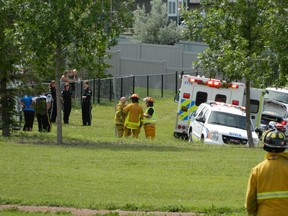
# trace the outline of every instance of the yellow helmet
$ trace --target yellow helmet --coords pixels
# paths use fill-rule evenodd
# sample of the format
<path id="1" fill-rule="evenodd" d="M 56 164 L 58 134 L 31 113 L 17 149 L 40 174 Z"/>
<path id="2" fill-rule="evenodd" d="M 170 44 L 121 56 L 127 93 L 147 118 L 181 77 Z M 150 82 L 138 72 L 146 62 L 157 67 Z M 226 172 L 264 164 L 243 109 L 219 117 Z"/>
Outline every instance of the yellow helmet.
<path id="1" fill-rule="evenodd" d="M 134 98 L 135 99 L 139 99 L 139 98 L 138 94 L 135 93 L 133 94 L 128 98 L 133 99 Z"/>
<path id="2" fill-rule="evenodd" d="M 146 103 L 149 102 L 155 103 L 153 102 L 155 102 L 153 98 L 151 97 L 147 97 L 143 99 Z"/>

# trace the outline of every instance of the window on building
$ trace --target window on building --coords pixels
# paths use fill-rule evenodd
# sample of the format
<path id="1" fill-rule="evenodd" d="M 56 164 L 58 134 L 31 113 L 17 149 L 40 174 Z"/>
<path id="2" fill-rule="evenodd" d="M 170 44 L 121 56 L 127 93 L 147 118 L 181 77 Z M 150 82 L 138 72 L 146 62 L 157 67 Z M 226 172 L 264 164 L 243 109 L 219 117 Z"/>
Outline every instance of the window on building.
<path id="1" fill-rule="evenodd" d="M 173 17 L 177 16 L 177 0 L 168 0 L 168 15 L 169 17 Z"/>

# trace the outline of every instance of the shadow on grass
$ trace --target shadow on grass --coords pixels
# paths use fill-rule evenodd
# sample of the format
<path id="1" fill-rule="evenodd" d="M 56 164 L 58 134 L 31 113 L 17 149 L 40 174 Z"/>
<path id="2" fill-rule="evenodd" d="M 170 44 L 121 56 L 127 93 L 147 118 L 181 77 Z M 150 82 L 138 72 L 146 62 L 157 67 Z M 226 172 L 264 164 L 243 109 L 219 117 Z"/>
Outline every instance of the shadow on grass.
<path id="1" fill-rule="evenodd" d="M 49 136 L 51 135 L 46 133 L 44 134 L 33 134 L 21 133 L 14 136 L 10 139 L 4 140 L 6 142 L 12 142 L 21 144 L 25 144 L 57 146 L 69 147 L 73 148 L 100 149 L 107 149 L 115 151 L 123 151 L 123 150 L 127 151 L 131 150 L 132 151 L 150 151 L 165 152 L 169 151 L 171 152 L 206 151 L 202 144 L 196 144 L 186 143 L 177 147 L 177 143 L 173 144 L 166 145 L 163 143 L 159 143 L 159 141 L 151 141 L 148 143 L 144 143 L 138 140 L 127 139 L 120 139 L 116 141 L 108 142 L 91 141 L 87 141 L 80 139 L 67 139 L 63 140 L 62 144 L 57 144 L 55 136 Z M 207 152 L 209 149 L 207 147 Z"/>

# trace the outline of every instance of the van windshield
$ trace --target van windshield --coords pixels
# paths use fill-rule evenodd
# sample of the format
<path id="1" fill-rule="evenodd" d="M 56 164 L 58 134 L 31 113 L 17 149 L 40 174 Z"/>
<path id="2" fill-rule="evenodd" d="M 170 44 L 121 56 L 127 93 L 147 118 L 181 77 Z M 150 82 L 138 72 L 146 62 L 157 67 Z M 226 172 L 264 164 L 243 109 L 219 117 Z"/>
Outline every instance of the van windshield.
<path id="1" fill-rule="evenodd" d="M 238 128 L 246 130 L 246 125 L 245 118 L 247 117 L 228 113 L 220 112 L 216 111 L 212 111 L 210 117 L 209 115 L 208 123 L 213 124 L 221 125 L 225 126 Z"/>
<path id="2" fill-rule="evenodd" d="M 273 91 L 274 90 L 269 90 L 269 94 L 265 94 L 265 98 L 267 98 L 278 101 L 283 103 L 288 104 L 288 94 L 283 92 Z"/>

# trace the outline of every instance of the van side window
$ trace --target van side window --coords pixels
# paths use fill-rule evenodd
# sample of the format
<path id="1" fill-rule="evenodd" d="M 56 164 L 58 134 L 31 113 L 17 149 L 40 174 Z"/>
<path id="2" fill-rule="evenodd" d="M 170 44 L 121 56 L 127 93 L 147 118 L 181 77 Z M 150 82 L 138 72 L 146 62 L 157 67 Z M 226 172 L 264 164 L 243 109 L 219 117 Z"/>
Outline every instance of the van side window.
<path id="1" fill-rule="evenodd" d="M 206 123 L 206 119 L 208 118 L 208 114 L 210 113 L 208 109 L 207 109 L 204 114 L 203 118 Z"/>
<path id="2" fill-rule="evenodd" d="M 207 109 L 205 106 L 200 112 L 198 115 L 199 116 L 203 116 Z"/>
<path id="3" fill-rule="evenodd" d="M 227 98 L 226 95 L 216 94 L 215 99 L 216 102 L 222 102 L 226 103 Z"/>
<path id="4" fill-rule="evenodd" d="M 258 100 L 255 100 L 251 99 L 250 102 L 250 112 L 253 113 L 258 113 L 259 108 L 259 104 L 260 104 Z"/>
<path id="5" fill-rule="evenodd" d="M 196 101 L 195 102 L 196 106 L 198 106 L 202 103 L 207 102 L 208 94 L 205 92 L 199 92 L 201 91 L 197 92 L 196 97 Z"/>

